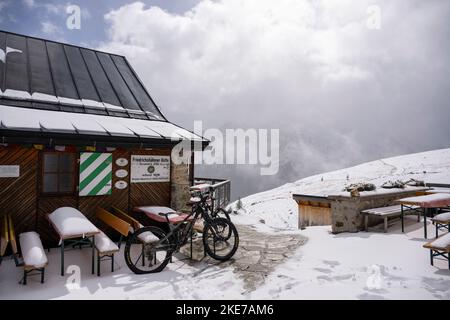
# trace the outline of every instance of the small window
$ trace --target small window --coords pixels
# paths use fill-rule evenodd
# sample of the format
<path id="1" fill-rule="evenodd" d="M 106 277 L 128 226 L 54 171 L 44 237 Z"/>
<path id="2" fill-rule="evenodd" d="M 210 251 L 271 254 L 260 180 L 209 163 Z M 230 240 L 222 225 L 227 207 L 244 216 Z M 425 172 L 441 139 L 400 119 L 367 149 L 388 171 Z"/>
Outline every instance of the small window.
<path id="1" fill-rule="evenodd" d="M 75 191 L 75 154 L 71 153 L 49 152 L 43 154 L 42 188 L 42 193 L 47 194 L 73 194 Z"/>

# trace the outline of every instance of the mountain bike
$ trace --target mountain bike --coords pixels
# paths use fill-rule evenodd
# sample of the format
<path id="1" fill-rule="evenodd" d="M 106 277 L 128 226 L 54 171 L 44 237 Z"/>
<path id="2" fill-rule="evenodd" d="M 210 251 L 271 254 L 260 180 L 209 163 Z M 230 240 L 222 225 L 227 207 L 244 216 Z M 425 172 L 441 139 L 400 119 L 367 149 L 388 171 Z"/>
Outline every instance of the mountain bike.
<path id="1" fill-rule="evenodd" d="M 158 214 L 165 217 L 169 228 L 168 233 L 157 227 L 151 226 L 144 227 L 129 236 L 126 244 L 124 253 L 127 266 L 136 274 L 156 273 L 162 271 L 171 260 L 174 253 L 178 252 L 181 247 L 186 244 L 192 236 L 194 226 L 198 219 L 202 218 L 204 222 L 202 233 L 202 240 L 205 254 L 216 260 L 223 261 L 229 260 L 235 253 L 239 245 L 239 236 L 236 228 L 232 222 L 225 218 L 217 217 L 213 218 L 208 212 L 206 203 L 210 196 L 210 192 L 193 191 L 191 200 L 192 208 L 190 213 L 180 222 L 175 224 L 171 222 L 170 217 L 171 213 L 162 213 Z"/>
<path id="2" fill-rule="evenodd" d="M 228 211 L 222 207 L 219 206 L 215 207 L 214 205 L 214 201 L 216 200 L 213 195 L 214 195 L 214 189 L 210 186 L 209 189 L 206 193 L 208 196 L 206 200 L 203 205 L 204 205 L 204 208 L 210 216 L 212 218 L 220 218 L 218 217 L 224 218 L 230 221 L 231 223 L 230 212 L 231 211 Z"/>
<path id="3" fill-rule="evenodd" d="M 226 219 L 231 222 L 230 211 L 225 210 L 224 208 L 219 206 L 215 209 L 214 202 L 215 201 L 214 194 L 214 188 L 211 186 L 205 184 L 205 187 L 199 189 L 205 196 L 205 201 L 199 201 L 199 204 L 205 212 L 209 215 L 211 219 L 222 218 Z M 226 237 L 225 237 L 227 241 L 231 235 L 231 230 L 227 230 L 229 231 Z"/>

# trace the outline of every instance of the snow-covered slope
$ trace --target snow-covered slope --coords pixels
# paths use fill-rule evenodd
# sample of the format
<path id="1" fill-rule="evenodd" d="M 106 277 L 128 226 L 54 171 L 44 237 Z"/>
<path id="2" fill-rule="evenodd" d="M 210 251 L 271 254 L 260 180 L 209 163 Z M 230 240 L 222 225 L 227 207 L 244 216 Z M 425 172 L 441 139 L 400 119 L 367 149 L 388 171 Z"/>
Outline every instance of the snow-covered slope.
<path id="1" fill-rule="evenodd" d="M 365 163 L 352 167 L 304 178 L 293 183 L 289 183 L 274 189 L 246 197 L 241 199 L 243 208 L 232 220 L 238 223 L 256 225 L 261 231 L 292 230 L 297 228 L 298 219 L 296 202 L 292 198 L 292 194 L 327 195 L 341 193 L 344 187 L 352 183 L 365 182 L 373 183 L 378 187 L 384 182 L 390 180 L 400 180 L 405 181 L 411 178 L 428 182 L 450 182 L 450 148 L 388 158 Z M 231 206 L 236 208 L 236 202 Z"/>

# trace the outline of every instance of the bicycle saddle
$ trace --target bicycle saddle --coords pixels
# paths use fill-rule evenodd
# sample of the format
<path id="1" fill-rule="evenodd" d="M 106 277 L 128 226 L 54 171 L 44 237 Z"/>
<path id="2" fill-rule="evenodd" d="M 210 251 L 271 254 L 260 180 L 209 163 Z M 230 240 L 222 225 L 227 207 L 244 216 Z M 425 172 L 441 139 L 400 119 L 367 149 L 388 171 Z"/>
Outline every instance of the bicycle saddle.
<path id="1" fill-rule="evenodd" d="M 158 215 L 168 217 L 169 215 L 173 215 L 177 213 L 171 212 L 166 212 L 168 213 L 160 212 L 159 211 Z"/>

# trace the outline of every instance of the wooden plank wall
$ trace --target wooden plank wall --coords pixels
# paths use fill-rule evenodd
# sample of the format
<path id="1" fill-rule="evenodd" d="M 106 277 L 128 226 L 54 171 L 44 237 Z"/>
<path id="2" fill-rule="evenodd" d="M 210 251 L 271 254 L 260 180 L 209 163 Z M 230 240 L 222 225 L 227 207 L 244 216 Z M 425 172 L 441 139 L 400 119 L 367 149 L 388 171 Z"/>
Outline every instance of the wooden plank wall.
<path id="1" fill-rule="evenodd" d="M 315 203 L 308 201 L 300 201 L 298 207 L 299 205 L 299 227 L 311 226 L 330 225 L 332 224 L 331 206 L 326 203 Z"/>
<path id="2" fill-rule="evenodd" d="M 36 191 L 37 181 L 38 150 L 31 148 L 26 149 L 16 146 L 9 146 L 7 147 L 0 147 L 0 165 L 20 165 L 20 177 L 16 178 L 0 178 L 0 217 L 8 213 L 11 215 L 17 235 L 22 232 L 36 230 L 37 189 Z"/>
<path id="3" fill-rule="evenodd" d="M 108 210 L 112 205 L 122 210 L 127 211 L 128 209 L 128 189 L 130 185 L 129 181 L 130 173 L 130 159 L 129 152 L 125 150 L 118 150 L 113 151 L 112 180 L 112 195 L 98 196 L 79 197 L 79 202 L 78 204 L 79 210 L 89 218 L 95 221 L 95 213 L 97 207 L 102 207 Z M 115 188 L 115 184 L 118 180 L 122 180 L 128 183 L 128 187 L 122 190 Z M 116 171 L 122 169 L 126 170 L 129 174 L 124 178 L 119 178 L 115 175 Z M 125 158 L 128 160 L 128 164 L 122 167 L 117 165 L 115 161 L 119 158 Z"/>
<path id="4" fill-rule="evenodd" d="M 26 231 L 35 230 L 40 234 L 45 246 L 57 246 L 59 241 L 55 232 L 48 222 L 45 216 L 60 207 L 68 206 L 77 208 L 102 229 L 102 225 L 95 217 L 96 208 L 100 206 L 106 209 L 115 206 L 125 211 L 130 211 L 134 206 L 151 205 L 170 206 L 171 196 L 171 182 L 130 184 L 130 174 L 131 154 L 160 155 L 170 155 L 170 149 L 153 149 L 149 150 L 143 149 L 128 150 L 118 149 L 113 152 L 113 184 L 112 195 L 87 197 L 69 196 L 42 196 L 38 190 L 40 175 L 40 151 L 34 148 L 26 148 L 18 146 L 0 147 L 0 165 L 20 165 L 20 178 L 0 178 L 0 216 L 8 212 L 12 215 L 17 234 Z M 114 187 L 117 180 L 124 180 L 129 184 L 127 188 L 120 190 Z M 128 171 L 127 177 L 123 178 L 116 177 L 115 172 L 119 169 L 124 169 Z M 129 161 L 126 166 L 120 167 L 115 163 L 118 158 L 125 158 Z"/>
<path id="5" fill-rule="evenodd" d="M 157 183 L 134 183 L 130 185 L 130 212 L 133 207 L 147 205 L 170 206 L 171 198 L 171 182 L 159 182 Z M 159 155 L 166 155 L 170 156 L 171 151 L 168 149 L 154 149 L 150 150 L 133 150 L 131 154 Z"/>

